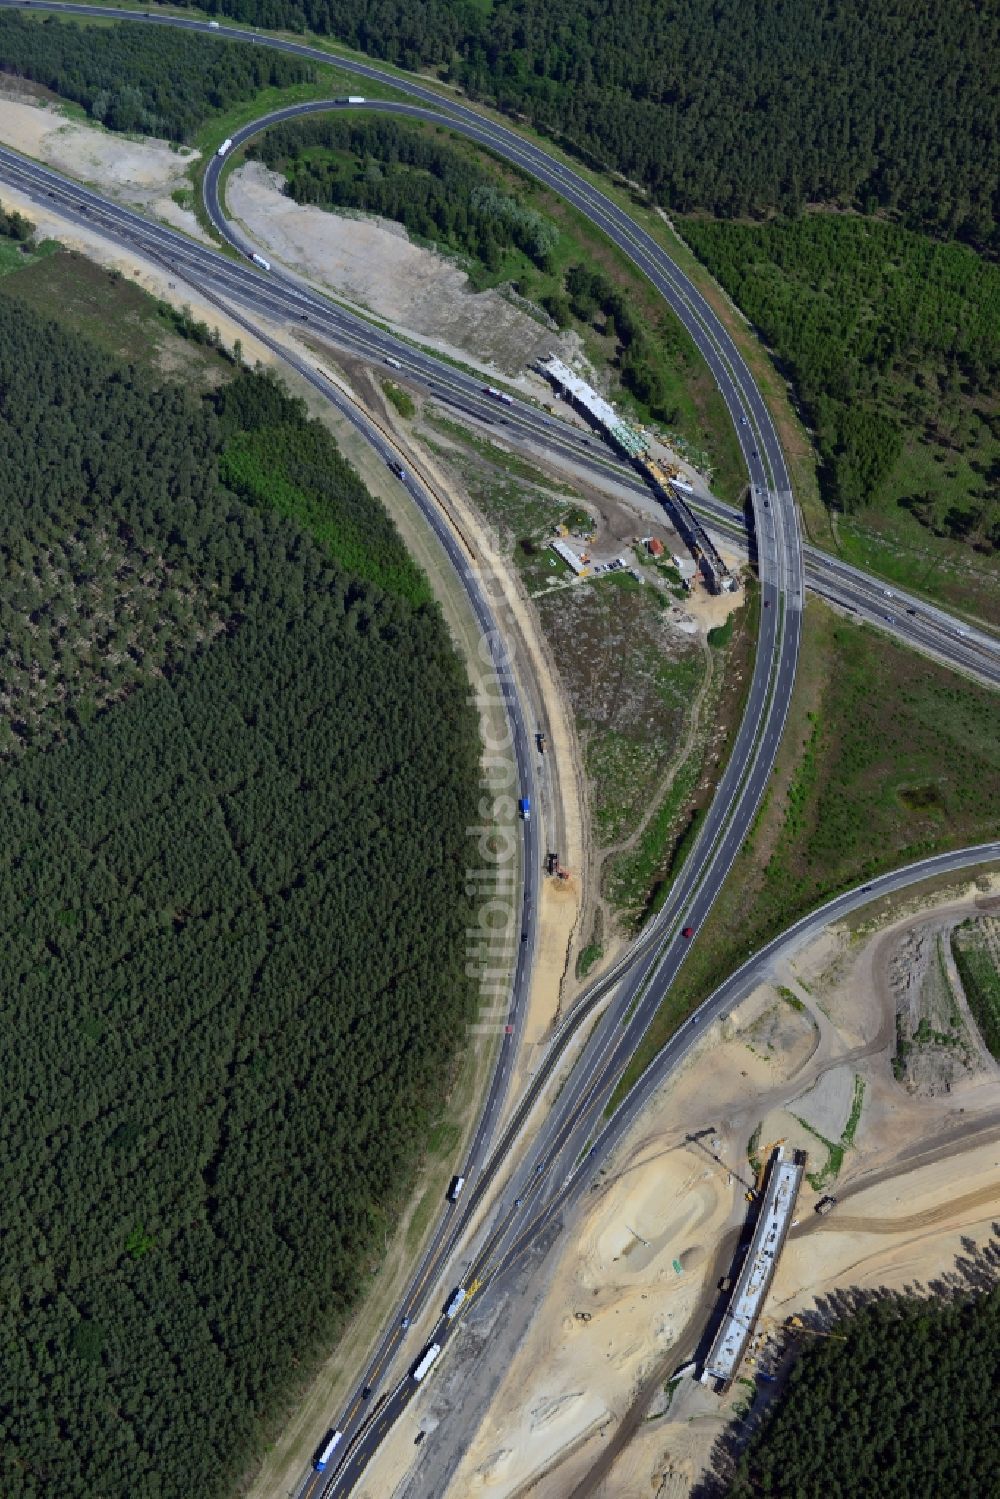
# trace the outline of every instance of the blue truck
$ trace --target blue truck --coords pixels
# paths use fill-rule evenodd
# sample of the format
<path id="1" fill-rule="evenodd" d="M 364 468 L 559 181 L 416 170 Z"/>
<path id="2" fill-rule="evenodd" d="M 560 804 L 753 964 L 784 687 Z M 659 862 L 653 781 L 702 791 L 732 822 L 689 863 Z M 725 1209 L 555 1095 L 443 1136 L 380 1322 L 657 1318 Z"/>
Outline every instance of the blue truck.
<path id="1" fill-rule="evenodd" d="M 525 821 L 530 819 L 531 812 L 530 797 L 522 797 L 519 801 L 518 807 L 521 819 Z"/>

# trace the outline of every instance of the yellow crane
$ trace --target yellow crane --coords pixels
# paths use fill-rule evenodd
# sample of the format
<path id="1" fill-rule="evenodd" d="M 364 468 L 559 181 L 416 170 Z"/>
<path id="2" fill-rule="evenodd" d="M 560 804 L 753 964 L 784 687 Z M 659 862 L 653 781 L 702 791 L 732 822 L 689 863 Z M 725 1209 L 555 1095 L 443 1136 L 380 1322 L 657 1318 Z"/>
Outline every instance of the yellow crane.
<path id="1" fill-rule="evenodd" d="M 799 1315 L 793 1315 L 787 1318 L 783 1323 L 771 1315 L 763 1315 L 758 1320 L 758 1324 L 763 1332 L 765 1325 L 777 1331 L 793 1332 L 845 1341 L 846 1335 L 807 1326 Z"/>

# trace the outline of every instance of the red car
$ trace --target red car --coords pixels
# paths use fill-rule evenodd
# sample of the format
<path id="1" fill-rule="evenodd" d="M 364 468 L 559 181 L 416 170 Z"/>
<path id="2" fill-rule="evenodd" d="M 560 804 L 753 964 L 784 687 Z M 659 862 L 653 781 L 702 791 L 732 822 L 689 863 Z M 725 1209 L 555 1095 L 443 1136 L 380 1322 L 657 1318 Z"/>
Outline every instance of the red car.
<path id="1" fill-rule="evenodd" d="M 690 939 L 694 934 L 694 928 L 691 926 L 686 926 L 682 931 L 682 936 L 686 939 Z"/>
<path id="2" fill-rule="evenodd" d="M 507 1024 L 505 1028 L 505 1033 L 508 1035 L 512 1035 L 514 1031 L 514 1026 L 511 1024 Z"/>

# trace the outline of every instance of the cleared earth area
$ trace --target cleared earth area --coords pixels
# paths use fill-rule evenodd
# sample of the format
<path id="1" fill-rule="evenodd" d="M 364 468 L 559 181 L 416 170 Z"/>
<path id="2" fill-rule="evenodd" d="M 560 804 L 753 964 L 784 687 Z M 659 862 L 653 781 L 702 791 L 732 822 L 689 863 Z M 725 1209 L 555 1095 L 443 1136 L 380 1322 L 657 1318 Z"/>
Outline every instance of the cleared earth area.
<path id="1" fill-rule="evenodd" d="M 729 1272 L 756 1166 L 778 1139 L 809 1151 L 809 1176 L 768 1303 L 763 1329 L 773 1334 L 792 1315 L 811 1312 L 837 1289 L 924 1285 L 947 1272 L 968 1241 L 984 1242 L 1000 1205 L 1000 1072 L 979 1041 L 958 987 L 942 1010 L 952 972 L 940 978 L 938 941 L 967 919 L 991 918 L 1000 900 L 1000 875 L 893 907 L 853 928 L 838 926 L 776 963 L 770 982 L 748 997 L 730 1019 L 707 1034 L 701 1048 L 656 1099 L 593 1188 L 553 1266 L 537 1317 L 447 1493 L 459 1495 L 686 1495 L 709 1459 L 713 1444 L 734 1413 L 757 1395 L 751 1365 L 724 1401 L 687 1380 L 670 1390 L 673 1373 L 692 1357 L 718 1299 L 717 1280 Z M 918 1012 L 949 1024 L 956 1041 L 912 1040 L 904 1076 L 896 1076 L 898 1019 Z M 826 1192 L 838 1199 L 828 1217 L 812 1210 Z M 941 1050 L 958 1053 L 959 1063 L 937 1061 Z"/>
<path id="2" fill-rule="evenodd" d="M 402 333 L 448 356 L 544 390 L 538 376 L 529 381 L 525 367 L 554 349 L 572 355 L 579 343 L 571 336 L 557 334 L 495 290 L 472 293 L 466 272 L 456 263 L 412 243 L 404 228 L 389 220 L 337 213 L 298 204 L 282 192 L 283 177 L 252 161 L 232 172 L 227 184 L 227 203 L 234 218 L 272 256 L 364 311 L 386 320 Z"/>
<path id="3" fill-rule="evenodd" d="M 201 157 L 197 150 L 151 138 L 135 139 L 107 132 L 68 117 L 67 106 L 49 103 L 54 96 L 27 81 L 0 74 L 0 137 L 6 144 L 67 175 L 92 184 L 121 203 L 147 212 L 207 243 L 207 238 L 189 206 L 192 183 L 187 169 Z"/>

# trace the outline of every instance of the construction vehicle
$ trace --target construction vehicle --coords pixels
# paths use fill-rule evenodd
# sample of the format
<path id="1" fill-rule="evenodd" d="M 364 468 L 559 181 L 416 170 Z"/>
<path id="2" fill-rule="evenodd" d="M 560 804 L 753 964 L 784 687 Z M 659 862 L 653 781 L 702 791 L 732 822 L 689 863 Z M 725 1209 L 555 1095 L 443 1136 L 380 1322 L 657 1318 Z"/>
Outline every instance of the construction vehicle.
<path id="1" fill-rule="evenodd" d="M 679 469 L 672 465 L 665 467 L 650 458 L 643 458 L 640 462 L 650 479 L 655 483 L 665 489 L 669 483 L 673 481 L 679 473 Z"/>
<path id="2" fill-rule="evenodd" d="M 543 731 L 538 731 L 535 737 L 537 750 L 540 754 L 544 754 L 546 749 L 547 741 L 547 736 Z"/>
<path id="3" fill-rule="evenodd" d="M 560 865 L 558 852 L 549 852 L 546 858 L 546 873 L 561 880 L 567 880 L 570 874 Z"/>
<path id="4" fill-rule="evenodd" d="M 824 1216 L 829 1213 L 836 1204 L 837 1198 L 831 1195 L 826 1195 L 817 1202 L 814 1209 L 817 1214 Z"/>
<path id="5" fill-rule="evenodd" d="M 761 1164 L 757 1172 L 755 1185 L 747 1190 L 745 1198 L 748 1203 L 754 1202 L 760 1194 L 765 1174 L 772 1152 L 785 1143 L 785 1138 L 783 1137 L 767 1144 L 760 1153 Z"/>

